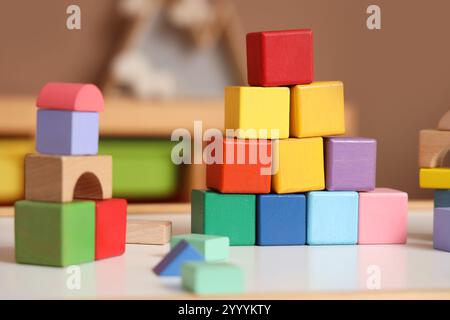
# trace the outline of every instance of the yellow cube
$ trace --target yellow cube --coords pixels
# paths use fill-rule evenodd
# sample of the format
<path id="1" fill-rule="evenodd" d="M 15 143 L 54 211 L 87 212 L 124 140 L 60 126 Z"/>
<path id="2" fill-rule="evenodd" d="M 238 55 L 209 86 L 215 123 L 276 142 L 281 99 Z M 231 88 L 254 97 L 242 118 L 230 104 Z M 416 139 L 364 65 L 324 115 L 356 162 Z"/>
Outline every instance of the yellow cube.
<path id="1" fill-rule="evenodd" d="M 233 86 L 225 88 L 225 129 L 232 129 L 236 131 L 232 134 L 225 132 L 228 137 L 246 138 L 253 139 L 261 138 L 264 139 L 281 139 L 289 137 L 289 88 L 285 87 L 246 87 Z"/>
<path id="2" fill-rule="evenodd" d="M 419 179 L 421 188 L 442 189 L 450 189 L 450 168 L 420 168 L 420 175 Z"/>
<path id="3" fill-rule="evenodd" d="M 312 138 L 296 139 L 292 138 L 283 140 L 278 140 L 274 142 L 273 151 L 273 165 L 275 173 L 272 179 L 272 190 L 276 193 L 288 193 L 309 191 L 318 190 L 323 190 L 325 186 L 324 167 L 323 138 L 318 137 Z"/>
<path id="4" fill-rule="evenodd" d="M 310 84 L 302 85 L 298 85 L 291 88 L 291 104 L 290 133 L 292 137 L 314 137 L 332 135 L 345 134 L 344 104 L 344 94 L 343 83 L 339 81 L 331 82 L 314 82 Z"/>

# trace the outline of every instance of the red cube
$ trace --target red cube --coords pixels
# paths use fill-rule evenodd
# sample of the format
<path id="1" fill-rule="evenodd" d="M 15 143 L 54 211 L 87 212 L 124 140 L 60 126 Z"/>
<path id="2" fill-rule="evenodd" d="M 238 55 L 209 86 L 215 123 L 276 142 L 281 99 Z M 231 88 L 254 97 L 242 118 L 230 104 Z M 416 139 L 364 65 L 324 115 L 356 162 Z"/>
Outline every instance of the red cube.
<path id="1" fill-rule="evenodd" d="M 269 193 L 271 186 L 272 153 L 270 140 L 260 140 L 224 138 L 222 144 L 222 157 L 216 156 L 222 159 L 222 163 L 207 164 L 207 179 L 206 183 L 208 188 L 214 189 L 224 193 Z"/>
<path id="2" fill-rule="evenodd" d="M 122 255 L 125 251 L 126 235 L 127 203 L 126 199 L 109 199 L 107 200 L 102 200 L 96 201 L 96 232 L 95 255 L 95 260 Z"/>
<path id="3" fill-rule="evenodd" d="M 247 53 L 247 64 L 248 84 L 254 86 L 276 86 L 306 84 L 313 82 L 313 41 L 312 30 L 308 29 L 275 31 L 248 33 L 246 37 Z"/>

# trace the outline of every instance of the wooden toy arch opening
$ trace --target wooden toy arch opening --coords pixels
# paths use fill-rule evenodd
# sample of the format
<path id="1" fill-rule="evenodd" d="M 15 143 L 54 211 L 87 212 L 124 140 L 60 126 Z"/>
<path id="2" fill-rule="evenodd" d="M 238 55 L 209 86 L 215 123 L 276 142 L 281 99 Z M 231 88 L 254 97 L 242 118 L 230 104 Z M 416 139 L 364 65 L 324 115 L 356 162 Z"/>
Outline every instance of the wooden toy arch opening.
<path id="1" fill-rule="evenodd" d="M 103 199 L 103 189 L 101 180 L 97 176 L 97 175 L 92 172 L 86 172 L 81 174 L 77 180 L 74 186 L 73 197 L 75 199 Z"/>

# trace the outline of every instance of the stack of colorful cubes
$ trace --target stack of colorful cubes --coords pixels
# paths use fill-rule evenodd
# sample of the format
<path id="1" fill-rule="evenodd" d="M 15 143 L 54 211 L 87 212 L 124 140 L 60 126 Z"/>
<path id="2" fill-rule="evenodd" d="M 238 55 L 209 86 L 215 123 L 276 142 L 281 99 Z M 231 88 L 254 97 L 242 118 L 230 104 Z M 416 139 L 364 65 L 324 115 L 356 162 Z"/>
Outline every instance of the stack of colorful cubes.
<path id="1" fill-rule="evenodd" d="M 344 91 L 342 81 L 313 82 L 313 37 L 311 29 L 251 33 L 247 35 L 247 62 L 249 86 L 234 86 L 225 88 L 225 137 L 222 142 L 221 152 L 214 153 L 215 161 L 207 166 L 207 190 L 192 190 L 192 233 L 228 236 L 232 245 L 305 245 L 374 244 L 402 244 L 406 242 L 407 228 L 407 194 L 397 190 L 376 188 L 376 140 L 367 138 L 342 137 L 345 132 L 344 109 Z"/>
<path id="2" fill-rule="evenodd" d="M 112 199 L 112 158 L 108 156 L 98 156 L 99 124 L 99 113 L 105 108 L 102 94 L 98 88 L 91 84 L 63 83 L 49 83 L 42 88 L 37 100 L 37 120 L 36 143 L 37 154 L 27 155 L 25 159 L 25 200 L 16 202 L 15 207 L 15 240 L 16 260 L 20 263 L 55 266 L 67 266 L 120 255 L 125 251 L 126 219 L 127 202 L 123 199 Z"/>

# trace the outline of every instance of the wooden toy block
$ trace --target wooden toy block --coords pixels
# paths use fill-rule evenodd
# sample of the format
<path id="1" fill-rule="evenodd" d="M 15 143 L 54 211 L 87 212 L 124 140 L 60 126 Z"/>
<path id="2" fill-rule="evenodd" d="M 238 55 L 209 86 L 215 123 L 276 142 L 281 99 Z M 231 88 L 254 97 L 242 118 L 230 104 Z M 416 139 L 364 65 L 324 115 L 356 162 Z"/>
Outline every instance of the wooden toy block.
<path id="1" fill-rule="evenodd" d="M 291 137 L 299 137 L 297 138 L 337 135 L 345 134 L 344 103 L 344 90 L 343 83 L 339 81 L 333 81 L 331 82 L 316 82 L 306 85 L 298 85 L 291 88 L 290 133 Z"/>
<path id="2" fill-rule="evenodd" d="M 326 190 L 369 191 L 375 189 L 376 179 L 376 154 L 377 144 L 376 139 L 347 137 L 333 137 L 325 139 L 325 166 Z"/>
<path id="3" fill-rule="evenodd" d="M 278 245 L 304 245 L 306 241 L 306 197 L 302 194 L 298 194 L 280 195 L 271 194 L 267 195 L 257 195 L 257 201 L 256 232 L 257 238 L 256 243 L 261 246 Z"/>
<path id="4" fill-rule="evenodd" d="M 204 259 L 200 252 L 186 241 L 182 240 L 174 247 L 171 250 L 155 267 L 153 270 L 157 275 L 164 276 L 181 276 L 181 268 L 183 264 L 188 262 L 195 261 L 201 261 Z"/>
<path id="5" fill-rule="evenodd" d="M 307 193 L 307 244 L 312 245 L 329 245 L 356 244 L 358 239 L 358 193 L 351 191 L 316 191 Z"/>
<path id="6" fill-rule="evenodd" d="M 98 151 L 99 129 L 99 117 L 98 113 L 90 112 L 83 112 L 52 110 L 40 109 L 37 113 L 36 148 L 38 152 L 47 154 L 68 155 L 95 155 Z"/>
<path id="7" fill-rule="evenodd" d="M 433 168 L 442 166 L 445 156 L 450 148 L 450 131 L 428 130 L 421 130 L 419 136 L 419 167 L 424 168 Z"/>
<path id="8" fill-rule="evenodd" d="M 441 190 L 435 190 L 434 193 L 434 208 L 446 207 L 450 207 L 450 190 L 443 189 Z"/>
<path id="9" fill-rule="evenodd" d="M 290 30 L 248 33 L 246 37 L 247 57 L 247 67 L 248 83 L 253 86 L 270 86 L 291 85 L 311 83 L 313 80 L 313 37 L 311 29 L 301 29 L 297 30 Z"/>
<path id="10" fill-rule="evenodd" d="M 438 124 L 438 130 L 449 131 L 450 131 L 450 111 L 449 109 L 440 120 Z"/>
<path id="11" fill-rule="evenodd" d="M 197 190 L 193 189 L 191 199 L 191 233 L 224 236 L 229 237 L 230 245 L 255 245 L 255 227 L 256 205 L 256 199 L 255 195 L 247 194 L 222 194 L 210 191 Z"/>
<path id="12" fill-rule="evenodd" d="M 242 139 L 248 138 L 249 139 L 281 139 L 289 137 L 289 88 L 283 87 L 272 88 L 231 86 L 225 88 L 225 129 L 236 130 L 232 136 L 226 132 L 227 137 L 236 137 Z"/>
<path id="13" fill-rule="evenodd" d="M 421 188 L 438 189 L 450 189 L 450 168 L 421 168 L 419 174 L 420 186 Z"/>
<path id="14" fill-rule="evenodd" d="M 450 208 L 434 208 L 433 234 L 433 246 L 435 249 L 450 252 Z"/>
<path id="15" fill-rule="evenodd" d="M 221 150 L 215 150 L 214 156 L 219 156 L 221 163 L 208 164 L 206 173 L 207 179 L 206 184 L 208 188 L 214 189 L 224 193 L 269 193 L 271 186 L 271 164 L 272 160 L 271 147 L 271 140 L 244 140 L 225 138 L 222 143 L 222 149 L 221 156 L 216 153 Z"/>
<path id="16" fill-rule="evenodd" d="M 128 220 L 127 225 L 126 242 L 129 244 L 160 245 L 166 244 L 170 242 L 172 225 L 171 221 L 159 221 L 137 220 Z"/>
<path id="17" fill-rule="evenodd" d="M 96 200 L 108 199 L 112 197 L 112 158 L 109 156 L 56 156 L 36 154 L 26 155 L 25 162 L 25 198 L 28 200 L 66 202 L 73 201 L 74 198 L 83 199 L 98 199 Z"/>
<path id="18" fill-rule="evenodd" d="M 188 262 L 182 265 L 182 285 L 183 289 L 199 294 L 229 294 L 242 293 L 244 290 L 244 271 L 238 266 L 223 262 L 219 263 L 197 262 Z"/>
<path id="19" fill-rule="evenodd" d="M 406 243 L 407 237 L 408 194 L 404 192 L 385 188 L 378 188 L 373 191 L 359 193 L 359 211 L 358 244 L 402 244 Z"/>
<path id="20" fill-rule="evenodd" d="M 125 251 L 126 228 L 127 220 L 127 201 L 124 199 L 108 199 L 104 200 L 96 201 L 96 226 L 95 259 L 97 260 L 122 255 Z"/>
<path id="21" fill-rule="evenodd" d="M 101 91 L 94 84 L 78 83 L 73 83 L 51 82 L 53 83 L 48 83 L 40 90 L 36 103 L 37 107 L 47 109 L 54 109 L 74 111 L 95 112 L 100 112 L 104 110 L 104 100 Z"/>
<path id="22" fill-rule="evenodd" d="M 15 205 L 15 242 L 16 262 L 21 263 L 62 267 L 87 262 L 94 261 L 95 257 L 95 203 L 91 201 L 78 201 L 64 204 L 58 203 L 31 201 L 18 201 Z"/>
<path id="23" fill-rule="evenodd" d="M 291 193 L 315 190 L 321 190 L 325 188 L 324 167 L 324 161 L 323 142 L 322 138 L 293 139 L 280 140 L 273 144 L 273 163 L 275 174 L 272 178 L 272 191 L 279 194 L 284 193 Z"/>
<path id="24" fill-rule="evenodd" d="M 175 247 L 180 241 L 186 241 L 197 249 L 202 255 L 205 259 L 205 261 L 215 261 L 224 260 L 228 258 L 229 254 L 229 244 L 230 242 L 228 237 L 208 235 L 198 234 L 186 234 L 184 235 L 177 235 L 172 237 L 171 242 L 171 248 Z"/>

